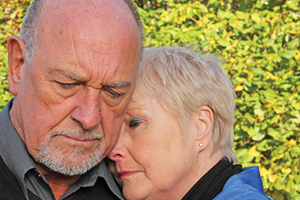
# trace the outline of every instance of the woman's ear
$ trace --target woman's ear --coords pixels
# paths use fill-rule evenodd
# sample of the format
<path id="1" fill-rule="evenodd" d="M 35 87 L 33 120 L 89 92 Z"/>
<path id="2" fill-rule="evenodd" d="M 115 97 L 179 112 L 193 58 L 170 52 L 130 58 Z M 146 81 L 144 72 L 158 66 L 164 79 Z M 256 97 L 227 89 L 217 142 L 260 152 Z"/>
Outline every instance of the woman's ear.
<path id="1" fill-rule="evenodd" d="M 213 126 L 214 122 L 214 118 L 213 111 L 207 106 L 202 106 L 195 114 L 194 122 L 197 128 L 196 139 L 198 145 L 200 149 L 201 150 L 205 149 L 208 145 L 209 144 L 212 137 Z"/>
<path id="2" fill-rule="evenodd" d="M 25 65 L 26 61 L 26 48 L 24 42 L 17 37 L 15 36 L 10 36 L 8 40 L 8 58 L 9 62 L 8 81 L 9 89 L 13 95 L 17 95 L 18 93 L 19 85 L 24 72 Z"/>

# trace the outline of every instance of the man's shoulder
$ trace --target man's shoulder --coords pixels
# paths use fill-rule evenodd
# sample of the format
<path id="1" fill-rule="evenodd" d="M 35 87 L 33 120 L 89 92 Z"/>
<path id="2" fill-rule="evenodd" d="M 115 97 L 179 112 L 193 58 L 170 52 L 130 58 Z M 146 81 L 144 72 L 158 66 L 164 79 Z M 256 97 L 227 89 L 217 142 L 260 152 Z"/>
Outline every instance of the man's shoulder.
<path id="1" fill-rule="evenodd" d="M 242 172 L 231 177 L 226 183 L 221 193 L 214 198 L 214 200 L 228 199 L 232 200 L 236 199 L 253 200 L 268 200 L 272 199 L 268 197 L 264 194 L 264 191 L 258 167 L 246 167 L 245 169 L 244 167 Z"/>
<path id="2" fill-rule="evenodd" d="M 106 183 L 106 181 L 102 178 L 98 178 L 96 183 L 94 186 L 90 187 L 83 187 L 81 188 L 76 192 L 72 198 L 72 200 L 82 200 L 87 199 L 85 200 L 93 199 L 97 199 L 101 197 L 101 199 L 106 200 L 120 200 L 109 188 Z"/>
<path id="3" fill-rule="evenodd" d="M 3 160 L 0 154 L 0 194 L 1 198 L 6 199 L 25 199 L 21 188 L 16 178 L 15 177 L 6 165 Z"/>
<path id="4" fill-rule="evenodd" d="M 0 195 L 1 199 L 14 200 L 24 200 L 26 199 L 21 188 L 21 187 L 16 178 L 10 170 L 7 166 L 6 166 L 0 154 Z M 112 193 L 112 192 L 107 185 L 105 180 L 102 178 L 98 178 L 97 182 L 96 183 L 93 187 L 83 187 L 81 188 L 73 195 L 72 200 L 95 199 L 96 199 L 100 197 L 104 200 L 119 200 L 119 198 Z M 28 190 L 29 198 L 29 199 L 34 200 L 41 200 L 33 194 Z"/>

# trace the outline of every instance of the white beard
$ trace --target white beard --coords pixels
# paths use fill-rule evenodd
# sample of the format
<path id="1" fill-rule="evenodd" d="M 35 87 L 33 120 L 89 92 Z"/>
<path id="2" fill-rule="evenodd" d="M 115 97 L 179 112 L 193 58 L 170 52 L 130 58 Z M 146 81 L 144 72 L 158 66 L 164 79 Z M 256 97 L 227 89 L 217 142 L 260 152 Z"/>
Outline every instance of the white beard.
<path id="1" fill-rule="evenodd" d="M 85 173 L 99 163 L 100 163 L 104 156 L 100 152 L 101 146 L 104 140 L 102 135 L 94 131 L 71 131 L 67 130 L 49 134 L 49 139 L 44 143 L 40 144 L 37 150 L 38 154 L 35 158 L 34 156 L 35 161 L 42 164 L 46 166 L 50 169 L 56 172 L 69 176 L 80 175 Z M 52 142 L 51 138 L 58 135 L 71 136 L 80 137 L 84 137 L 90 139 L 94 139 L 96 138 L 101 140 L 101 142 L 92 153 L 88 153 L 84 148 L 80 147 L 75 147 L 72 149 L 67 151 L 62 148 L 55 147 Z"/>

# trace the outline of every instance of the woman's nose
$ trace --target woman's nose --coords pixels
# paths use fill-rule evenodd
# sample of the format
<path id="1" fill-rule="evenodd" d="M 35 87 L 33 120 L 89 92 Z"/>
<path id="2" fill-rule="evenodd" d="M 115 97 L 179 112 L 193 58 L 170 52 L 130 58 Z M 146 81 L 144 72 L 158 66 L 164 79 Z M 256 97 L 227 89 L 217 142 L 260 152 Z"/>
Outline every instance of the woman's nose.
<path id="1" fill-rule="evenodd" d="M 113 150 L 108 154 L 108 157 L 112 160 L 116 161 L 120 161 L 121 159 L 125 158 L 128 153 L 126 145 L 126 131 L 123 124 L 119 138 L 117 143 Z"/>

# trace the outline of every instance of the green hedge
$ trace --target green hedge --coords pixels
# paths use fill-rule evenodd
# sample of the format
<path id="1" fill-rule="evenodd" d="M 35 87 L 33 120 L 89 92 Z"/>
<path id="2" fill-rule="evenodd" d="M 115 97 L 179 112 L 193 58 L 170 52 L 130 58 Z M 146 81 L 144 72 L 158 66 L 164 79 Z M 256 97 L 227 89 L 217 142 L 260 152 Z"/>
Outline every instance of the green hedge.
<path id="1" fill-rule="evenodd" d="M 235 85 L 236 95 L 235 152 L 244 166 L 259 165 L 266 194 L 275 199 L 300 199 L 300 149 L 299 145 L 300 115 L 300 96 L 299 92 L 300 82 L 300 0 L 280 0 L 276 1 L 266 0 L 247 0 L 242 2 L 231 0 L 206 0 L 201 1 L 191 0 L 160 0 L 154 1 L 136 0 L 141 7 L 139 11 L 144 21 L 146 32 L 144 46 L 157 46 L 177 44 L 199 44 L 202 50 L 222 56 L 227 73 Z M 21 21 L 29 2 L 18 0 L 12 1 L 4 0 L 1 6 L 0 27 L 0 110 L 11 97 L 7 87 L 7 59 L 6 40 L 9 35 L 18 33 Z"/>

